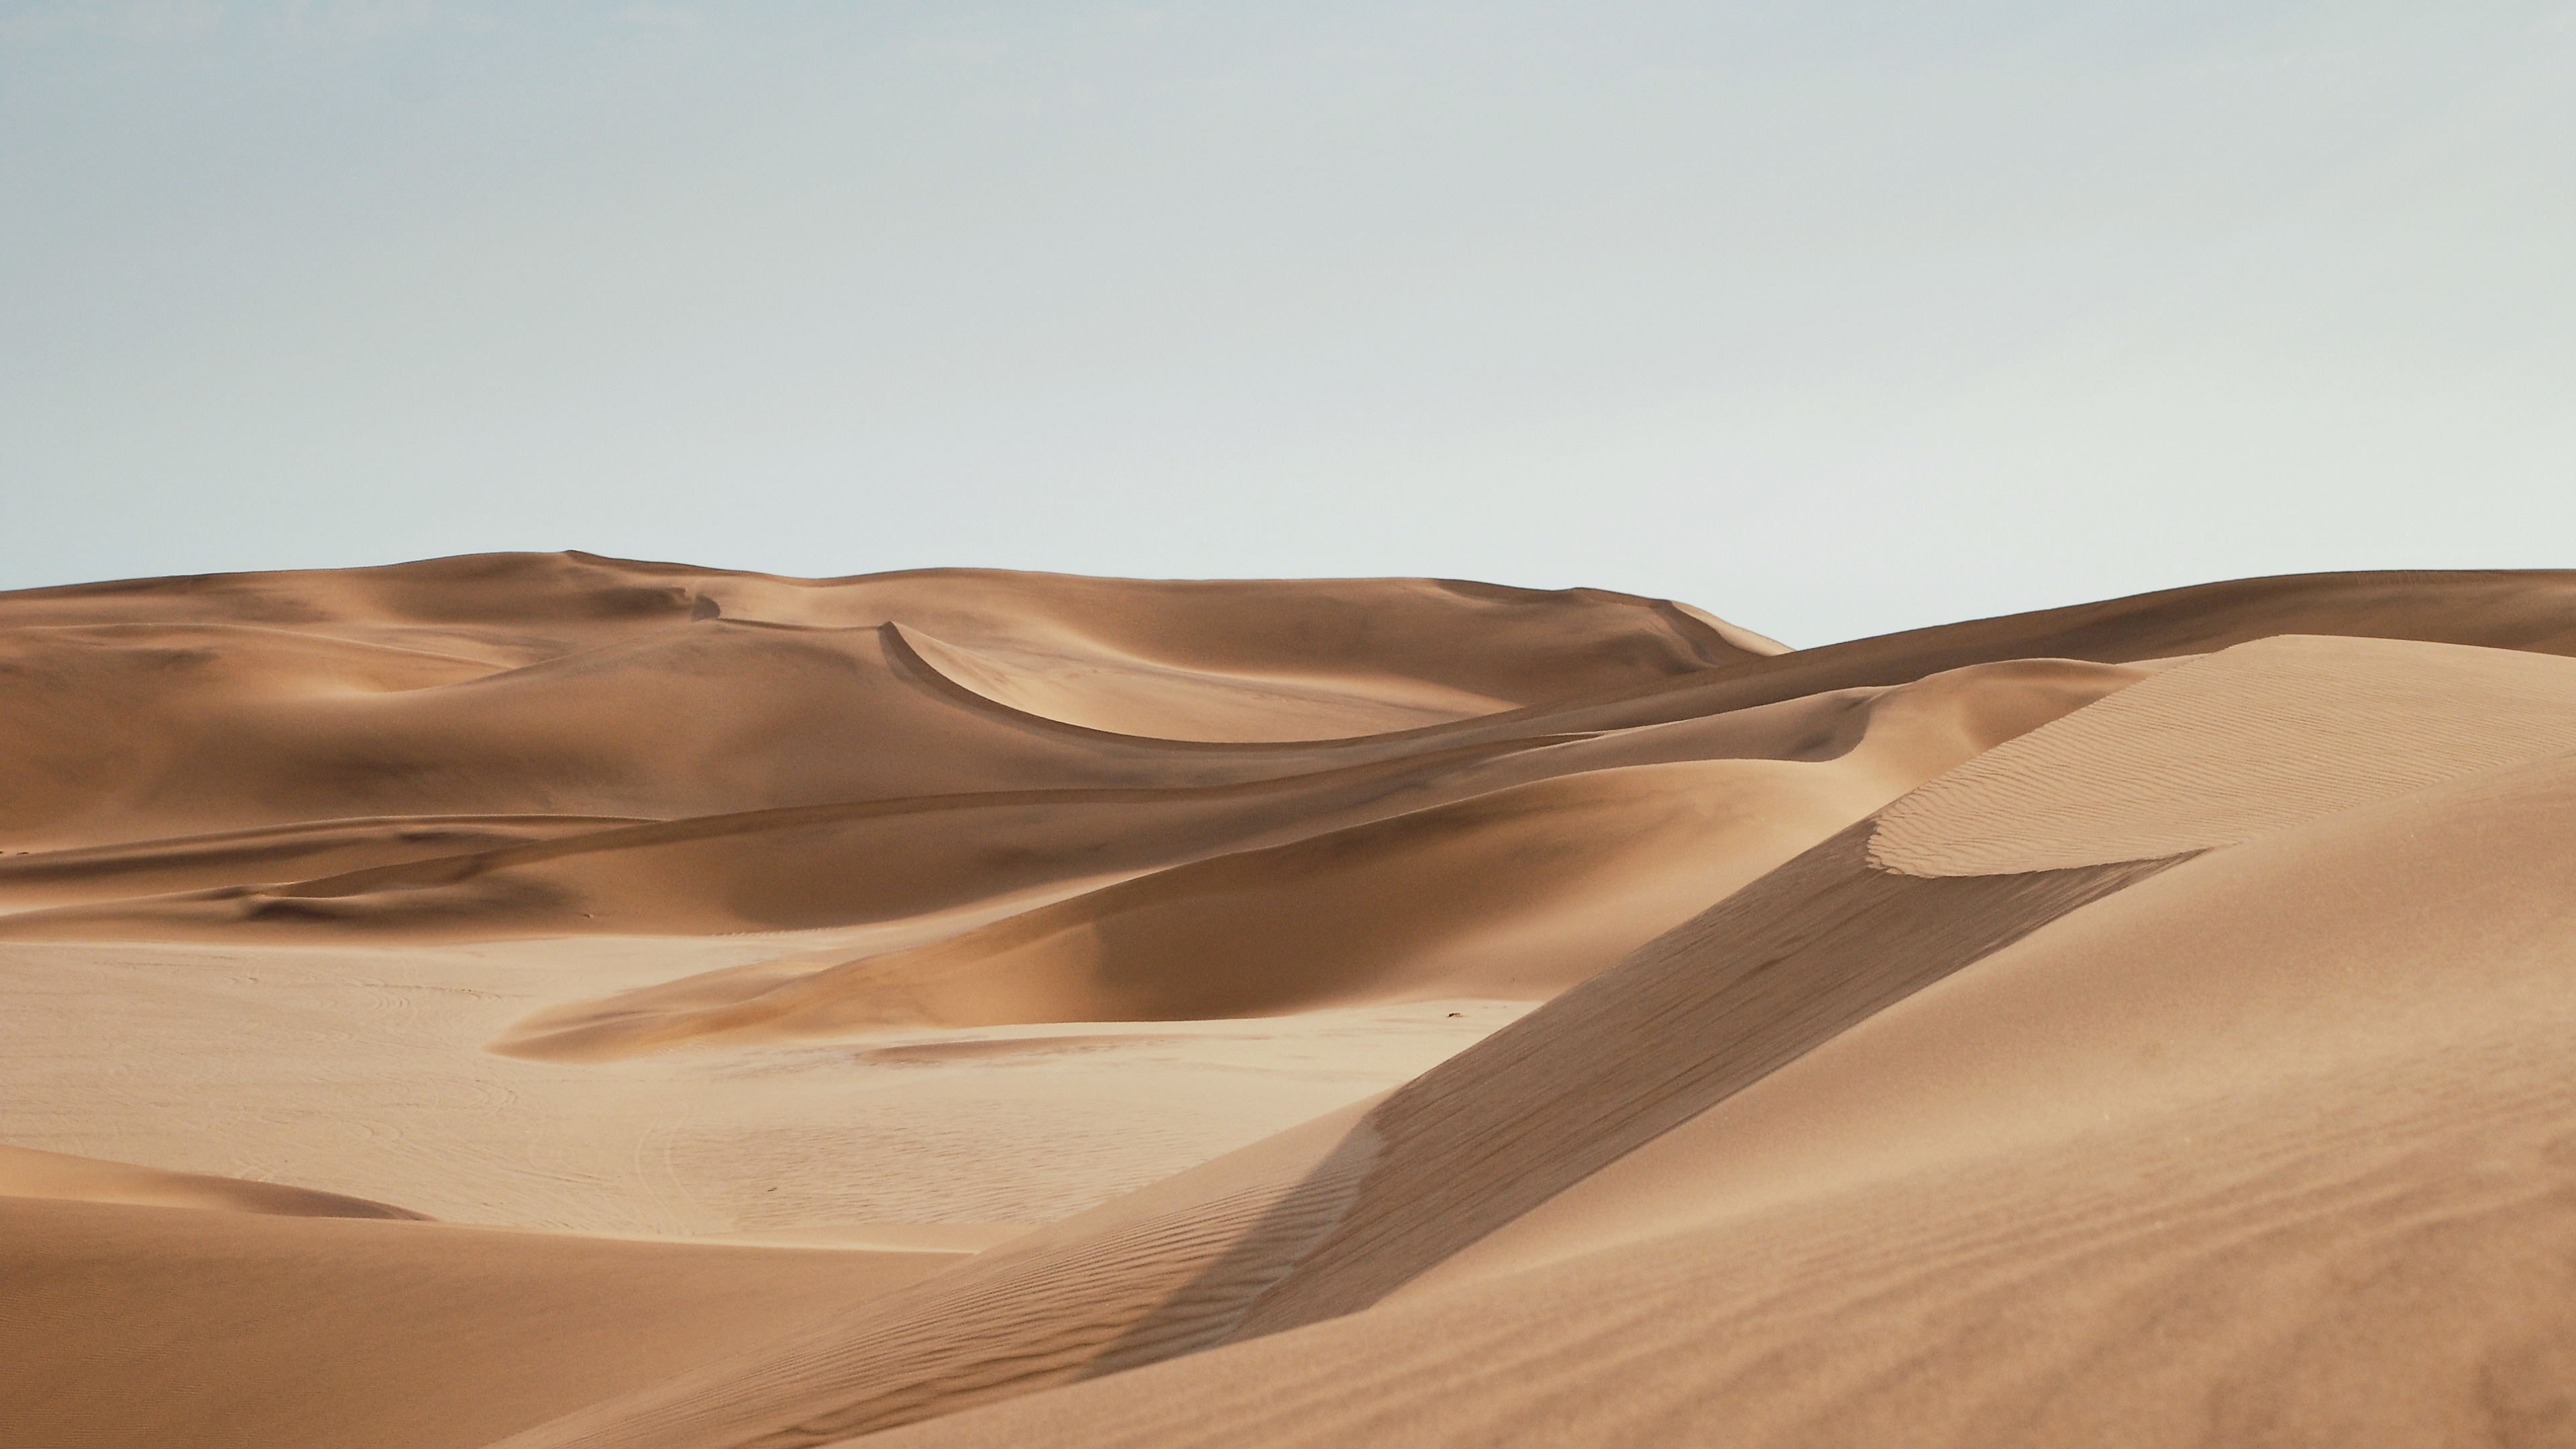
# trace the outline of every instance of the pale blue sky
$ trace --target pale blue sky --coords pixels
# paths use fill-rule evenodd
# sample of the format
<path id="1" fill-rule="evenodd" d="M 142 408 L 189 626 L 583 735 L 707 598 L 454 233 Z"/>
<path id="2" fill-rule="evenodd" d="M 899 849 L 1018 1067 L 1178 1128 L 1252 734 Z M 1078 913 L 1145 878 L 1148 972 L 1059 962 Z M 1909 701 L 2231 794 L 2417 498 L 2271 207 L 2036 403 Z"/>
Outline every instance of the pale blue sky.
<path id="1" fill-rule="evenodd" d="M 2576 565 L 2576 3 L 2005 3 L 1025 5 L 421 4 L 0 4 L 0 586 L 558 546 L 812 575 L 955 563 L 1165 576 L 1424 573 L 1676 595 L 1798 644 L 2217 577 L 2340 567 Z"/>

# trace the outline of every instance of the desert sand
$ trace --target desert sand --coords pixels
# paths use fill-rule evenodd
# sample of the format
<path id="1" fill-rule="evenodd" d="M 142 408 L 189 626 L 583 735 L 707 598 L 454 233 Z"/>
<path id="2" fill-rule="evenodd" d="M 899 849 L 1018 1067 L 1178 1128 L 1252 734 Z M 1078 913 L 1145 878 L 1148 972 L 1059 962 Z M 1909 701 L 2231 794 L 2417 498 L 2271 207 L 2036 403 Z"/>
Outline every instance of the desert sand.
<path id="1" fill-rule="evenodd" d="M 1798 650 L 1674 601 L 1428 580 L 1147 582 L 952 569 L 812 581 L 568 554 L 479 556 L 369 569 L 148 580 L 0 593 L 0 1446 L 712 1449 L 831 1446 L 2576 1444 L 2576 573 L 2358 574 L 2246 580 Z"/>

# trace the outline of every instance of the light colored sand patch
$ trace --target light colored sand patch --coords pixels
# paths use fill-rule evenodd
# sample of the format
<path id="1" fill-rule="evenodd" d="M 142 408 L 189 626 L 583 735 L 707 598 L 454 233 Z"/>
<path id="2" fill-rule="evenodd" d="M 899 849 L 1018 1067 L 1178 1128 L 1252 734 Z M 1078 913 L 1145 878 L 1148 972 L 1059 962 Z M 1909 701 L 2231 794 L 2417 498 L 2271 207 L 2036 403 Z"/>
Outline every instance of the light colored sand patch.
<path id="1" fill-rule="evenodd" d="M 2339 810 L 2576 746 L 2576 661 L 2512 651 L 2373 639 L 2283 636 L 2237 646 L 2169 670 L 1992 749 L 1896 800 L 1881 815 L 1869 851 L 1873 865 L 1910 875 L 1951 876 L 2028 872 L 2169 856 L 2243 841 Z"/>
<path id="2" fill-rule="evenodd" d="M 1405 1080 L 1523 1012 L 1523 1003 L 1433 1002 L 1236 1022 L 1157 1023 L 1145 1028 L 1086 1026 L 1094 1049 L 988 1060 L 869 1062 L 868 1050 L 993 1040 L 1005 1033 L 911 1032 L 834 1044 L 670 1053 L 626 1063 L 567 1065 L 497 1057 L 481 1045 L 536 1005 L 778 952 L 772 939 L 591 940 L 363 950 L 31 943 L 0 946 L 0 1143 L 234 1178 L 269 1179 L 408 1207 L 448 1222 L 695 1237 L 872 1222 L 1050 1222 Z"/>

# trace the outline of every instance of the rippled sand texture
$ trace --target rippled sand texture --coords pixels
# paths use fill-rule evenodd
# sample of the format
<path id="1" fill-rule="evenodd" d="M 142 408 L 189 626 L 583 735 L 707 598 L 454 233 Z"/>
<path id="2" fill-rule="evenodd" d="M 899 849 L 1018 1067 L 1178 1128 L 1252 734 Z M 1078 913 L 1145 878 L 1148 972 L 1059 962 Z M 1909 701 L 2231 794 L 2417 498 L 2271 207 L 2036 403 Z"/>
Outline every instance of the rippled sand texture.
<path id="1" fill-rule="evenodd" d="M 2334 575 L 2223 584 L 1798 651 L 1667 601 L 1424 580 L 1158 583 L 955 570 L 799 581 L 565 554 L 0 594 L 0 1445 L 737 1448 L 751 1445 L 2576 1444 L 2576 658 L 2576 573 Z"/>

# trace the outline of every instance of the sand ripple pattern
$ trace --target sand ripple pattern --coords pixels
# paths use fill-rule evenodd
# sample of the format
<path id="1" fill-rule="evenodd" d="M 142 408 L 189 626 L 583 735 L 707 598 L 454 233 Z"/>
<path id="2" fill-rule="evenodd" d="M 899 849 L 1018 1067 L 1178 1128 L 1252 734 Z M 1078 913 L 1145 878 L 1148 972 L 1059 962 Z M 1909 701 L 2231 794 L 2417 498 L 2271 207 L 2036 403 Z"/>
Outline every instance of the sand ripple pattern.
<path id="1" fill-rule="evenodd" d="M 1880 869 L 1926 877 L 2008 874 L 2157 858 L 2233 844 L 2331 813 L 2576 747 L 2576 661 L 2511 651 L 2375 639 L 2281 636 L 2232 647 L 2162 673 L 1980 755 L 1904 796 L 1881 812 L 1868 857 Z"/>

